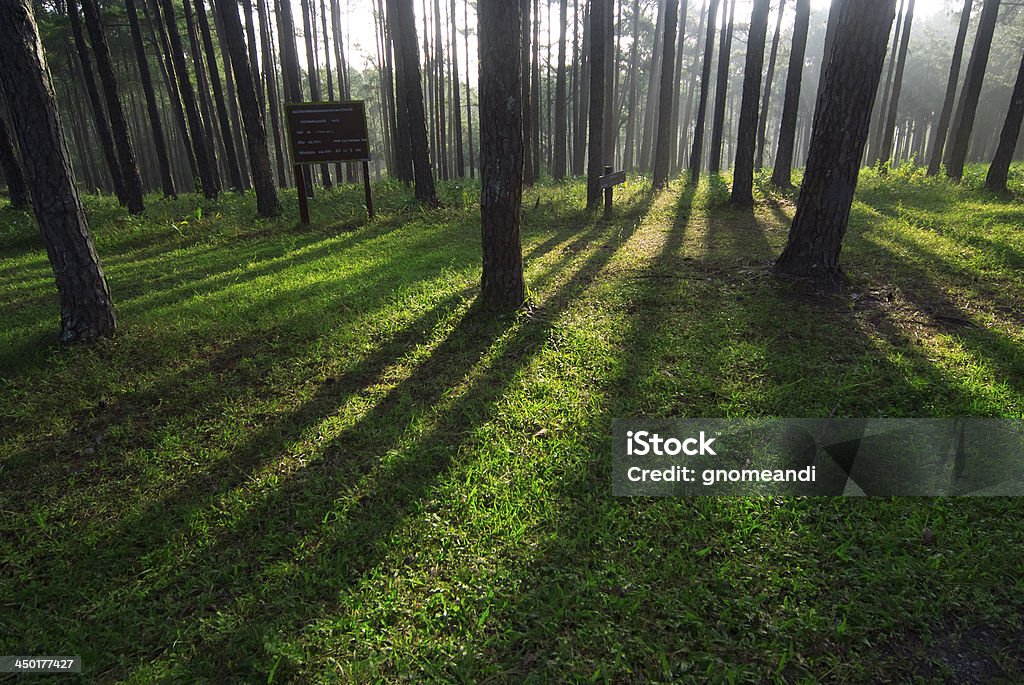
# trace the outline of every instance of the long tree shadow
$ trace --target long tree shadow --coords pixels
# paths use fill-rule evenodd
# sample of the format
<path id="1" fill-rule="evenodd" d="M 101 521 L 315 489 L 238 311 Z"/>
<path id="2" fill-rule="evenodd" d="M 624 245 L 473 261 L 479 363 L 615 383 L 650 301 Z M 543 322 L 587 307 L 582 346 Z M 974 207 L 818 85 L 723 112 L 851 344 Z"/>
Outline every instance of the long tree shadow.
<path id="1" fill-rule="evenodd" d="M 843 544 L 866 550 L 900 533 L 852 523 L 865 517 L 897 530 L 910 509 L 941 512 L 949 505 L 925 500 L 915 503 L 813 499 L 786 501 L 613 499 L 606 433 L 588 439 L 590 456 L 585 469 L 568 471 L 556 488 L 558 501 L 566 503 L 555 519 L 542 522 L 548 540 L 515 575 L 523 581 L 503 612 L 492 612 L 486 634 L 477 637 L 471 671 L 502 682 L 543 682 L 583 679 L 595 674 L 610 681 L 737 679 L 761 680 L 767 672 L 786 682 L 805 681 L 824 671 L 820 664 L 883 662 L 873 646 L 943 627 L 950 617 L 999 628 L 1004 647 L 1011 632 L 1013 605 L 998 615 L 964 614 L 960 598 L 975 591 L 966 522 L 953 520 L 947 532 L 950 560 L 940 571 L 919 565 L 908 568 L 868 556 L 853 561 L 835 557 Z M 890 414 L 894 411 L 938 413 L 971 404 L 971 398 L 919 350 L 910 350 L 890 326 L 867 328 L 858 310 L 808 298 L 767 276 L 745 284 L 679 257 L 687 221 L 681 219 L 625 303 L 633 319 L 623 347 L 623 374 L 608 385 L 609 409 L 597 422 L 606 432 L 612 418 L 744 414 L 805 416 Z M 716 355 L 723 341 L 740 339 L 762 356 L 753 372 L 794 390 L 741 403 L 727 394 L 738 360 Z M 931 673 L 916 654 L 914 659 L 887 663 L 900 680 Z M 879 335 L 914 359 L 914 377 L 876 345 Z M 868 620 L 850 625 L 847 639 L 838 637 L 831 622 L 845 621 L 845 602 Z M 892 388 L 877 398 L 845 387 L 847 380 Z M 920 607 L 919 616 L 894 618 L 889 603 Z M 755 379 L 750 369 L 739 368 L 749 386 Z M 963 644 L 961 653 L 977 653 L 981 646 Z M 939 395 L 942 406 L 924 404 Z M 822 615 L 820 626 L 805 617 Z"/>
<path id="2" fill-rule="evenodd" d="M 105 664 L 117 649 L 136 655 L 140 667 L 173 643 L 174 632 L 189 631 L 214 607 L 224 608 L 228 591 L 244 594 L 268 563 L 288 559 L 303 534 L 315 533 L 341 492 L 368 477 L 373 497 L 363 497 L 349 533 L 341 532 L 344 548 L 354 544 L 352 568 L 365 568 L 362 547 L 383 535 L 401 520 L 404 508 L 430 488 L 475 422 L 484 419 L 501 389 L 543 341 L 551 323 L 526 318 L 518 323 L 469 309 L 408 378 L 374 401 L 374 390 L 397 363 L 429 341 L 431 331 L 443 323 L 457 301 L 442 301 L 340 376 L 334 377 L 291 413 L 273 419 L 232 452 L 189 473 L 183 485 L 172 488 L 107 530 L 101 527 L 63 546 L 59 558 L 42 555 L 26 559 L 39 573 L 75 579 L 84 600 L 58 609 L 65 615 L 85 616 L 85 633 L 114 618 L 121 625 L 140 625 L 137 648 L 100 646 L 89 656 L 93 664 Z M 320 449 L 320 459 L 284 475 L 281 491 L 258 498 L 238 520 L 217 530 L 213 540 L 202 542 L 203 557 L 187 556 L 174 564 L 179 569 L 167 578 L 220 577 L 227 558 L 237 558 L 233 568 L 246 569 L 253 575 L 241 574 L 245 588 L 231 588 L 227 578 L 217 582 L 208 603 L 177 616 L 173 583 L 154 580 L 133 597 L 117 599 L 121 604 L 95 613 L 95 598 L 119 596 L 118 588 L 134 584 L 138 574 L 171 554 L 186 552 L 194 517 L 217 511 L 224 496 L 247 482 L 347 402 L 362 400 L 375 402 L 368 414 Z M 597 273 L 613 252 L 594 248 L 593 254 L 550 302 L 555 311 Z M 400 444 L 419 416 L 445 404 L 448 390 L 462 383 L 467 387 L 427 434 L 430 440 L 414 439 L 409 447 Z M 267 669 L 267 662 L 249 658 L 263 647 L 247 643 L 251 635 L 222 636 L 228 650 L 239 655 L 237 669 Z M 498 339 L 499 349 L 516 361 L 509 368 L 483 369 L 478 378 L 465 378 L 465 373 Z M 292 512 L 287 503 L 301 502 L 306 494 L 311 498 L 295 521 L 267 524 L 276 506 Z M 427 459 L 410 457 L 392 466 L 402 478 L 389 478 L 382 457 L 398 449 L 426 454 Z M 169 622 L 147 630 L 146 612 L 170 610 Z M 605 229 L 599 226 L 573 237 L 574 245 L 596 239 Z M 320 598 L 324 589 L 300 585 L 295 591 L 300 598 Z M 536 247 L 535 256 L 560 244 L 554 235 Z M 60 637 L 65 642 L 88 643 L 84 634 Z M 260 612 L 259 620 L 273 626 L 277 616 Z M 184 671 L 208 668 L 210 664 L 182 664 Z M 396 433 L 379 435 L 383 426 L 401 427 Z M 187 598 L 179 598 L 181 606 L 193 606 Z M 79 560 L 85 565 L 79 573 L 73 570 Z M 381 487 L 373 486 L 373 478 L 383 478 Z M 286 596 L 289 589 L 274 587 Z"/>

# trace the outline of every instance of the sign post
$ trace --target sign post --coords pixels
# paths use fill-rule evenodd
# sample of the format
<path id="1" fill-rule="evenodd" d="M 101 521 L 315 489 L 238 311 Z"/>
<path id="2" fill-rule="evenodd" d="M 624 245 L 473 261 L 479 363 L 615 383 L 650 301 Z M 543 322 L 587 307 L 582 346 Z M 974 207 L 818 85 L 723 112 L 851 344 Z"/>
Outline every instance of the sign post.
<path id="1" fill-rule="evenodd" d="M 612 172 L 613 167 L 605 165 L 604 168 L 604 175 L 599 178 L 599 186 L 604 192 L 604 215 L 606 219 L 611 216 L 613 204 L 613 187 L 626 182 L 626 171 Z"/>
<path id="2" fill-rule="evenodd" d="M 306 171 L 302 165 L 327 162 L 362 162 L 367 213 L 370 219 L 374 218 L 369 173 L 369 163 L 370 157 L 365 105 L 364 101 L 342 101 L 336 102 L 290 103 L 285 106 L 289 137 L 299 199 L 300 221 L 304 224 L 310 224 L 308 200 L 306 193 Z"/>

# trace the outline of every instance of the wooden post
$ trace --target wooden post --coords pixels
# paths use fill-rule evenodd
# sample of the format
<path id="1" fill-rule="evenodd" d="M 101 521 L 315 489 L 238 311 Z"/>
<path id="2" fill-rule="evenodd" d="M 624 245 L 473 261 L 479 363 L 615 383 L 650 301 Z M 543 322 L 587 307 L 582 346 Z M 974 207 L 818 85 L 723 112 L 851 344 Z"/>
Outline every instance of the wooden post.
<path id="1" fill-rule="evenodd" d="M 371 191 L 369 163 L 367 159 L 362 162 L 364 180 L 365 202 L 368 215 L 368 219 L 372 220 L 374 217 L 374 212 Z"/>
<path id="2" fill-rule="evenodd" d="M 604 192 L 604 217 L 607 218 L 611 216 L 613 204 L 613 186 L 609 185 L 607 186 Z M 612 166 L 604 165 L 604 175 L 607 176 L 612 173 Z"/>
<path id="3" fill-rule="evenodd" d="M 300 223 L 304 225 L 310 225 L 310 220 L 309 207 L 307 193 L 307 183 L 303 165 L 296 164 L 294 169 L 299 206 Z"/>

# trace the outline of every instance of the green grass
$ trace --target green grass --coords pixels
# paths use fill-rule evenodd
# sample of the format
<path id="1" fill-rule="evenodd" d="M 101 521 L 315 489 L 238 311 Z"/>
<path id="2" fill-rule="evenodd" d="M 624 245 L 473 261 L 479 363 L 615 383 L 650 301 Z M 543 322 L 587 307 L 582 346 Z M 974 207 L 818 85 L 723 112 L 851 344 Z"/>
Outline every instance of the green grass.
<path id="1" fill-rule="evenodd" d="M 478 309 L 479 225 L 473 185 L 442 185 L 445 209 L 420 210 L 400 185 L 378 184 L 378 218 L 365 222 L 359 187 L 323 194 L 314 201 L 314 227 L 297 228 L 295 195 L 285 195 L 285 219 L 257 221 L 251 195 L 210 203 L 152 198 L 142 219 L 131 218 L 108 198 L 86 198 L 89 217 L 117 306 L 119 334 L 94 346 L 58 347 L 56 290 L 31 217 L 0 209 L 0 654 L 79 654 L 87 681 L 168 682 L 753 682 L 1020 681 L 1024 676 L 1024 508 L 1014 499 L 614 499 L 610 481 L 610 420 L 635 416 L 1024 416 L 1024 204 L 984 193 L 977 169 L 962 188 L 900 169 L 864 173 L 842 259 L 850 284 L 838 294 L 820 295 L 771 276 L 770 263 L 785 242 L 793 199 L 761 187 L 754 213 L 729 209 L 724 179 L 650 195 L 642 178 L 619 188 L 612 222 L 585 213 L 582 184 L 543 185 L 526 193 L 523 235 L 531 306 L 509 317 Z M 1015 167 L 1011 185 L 1020 190 L 1024 170 Z"/>

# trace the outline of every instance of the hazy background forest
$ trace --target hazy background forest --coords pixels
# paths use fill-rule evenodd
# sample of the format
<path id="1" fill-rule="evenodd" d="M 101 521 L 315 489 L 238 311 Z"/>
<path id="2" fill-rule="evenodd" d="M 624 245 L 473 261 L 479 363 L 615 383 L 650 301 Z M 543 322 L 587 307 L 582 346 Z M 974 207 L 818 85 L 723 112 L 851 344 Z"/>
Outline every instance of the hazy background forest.
<path id="1" fill-rule="evenodd" d="M 387 171 L 395 99 L 392 59 L 381 0 L 304 0 L 292 3 L 303 99 L 363 99 L 368 103 L 375 175 Z M 439 180 L 456 176 L 461 153 L 466 175 L 475 175 L 478 162 L 477 57 L 475 2 L 426 0 L 415 2 L 432 163 Z M 652 0 L 615 0 L 614 67 L 609 76 L 614 167 L 650 172 L 653 162 L 650 150 L 658 105 L 657 82 L 650 75 L 659 69 L 662 3 Z M 897 114 L 892 164 L 914 159 L 925 165 L 943 99 L 962 3 L 925 0 L 916 4 Z M 77 53 L 64 2 L 38 2 L 37 15 L 57 89 L 62 120 L 68 123 L 69 142 L 78 181 L 83 191 L 113 192 Z M 184 44 L 212 140 L 216 141 L 221 176 L 231 184 L 223 133 L 230 131 L 233 155 L 246 155 L 229 69 L 225 71 L 223 45 L 213 30 L 213 72 L 209 71 L 211 51 L 204 50 L 195 6 L 186 18 L 181 4 L 174 3 L 182 37 L 195 36 Z M 1021 6 L 1003 3 L 993 41 L 968 161 L 989 161 L 994 153 L 1014 82 L 1024 30 Z M 559 1 L 534 1 L 530 41 L 531 97 L 538 102 L 532 114 L 539 174 L 553 175 L 559 34 Z M 144 97 L 123 2 L 100 3 L 146 191 L 160 190 L 160 179 Z M 286 100 L 280 53 L 280 21 L 268 2 L 241 4 L 252 9 L 250 50 L 262 81 L 261 94 L 277 92 L 273 101 L 261 96 L 263 106 L 278 109 L 276 117 L 266 110 L 275 174 L 282 187 L 292 184 L 281 111 Z M 680 20 L 685 20 L 676 61 L 673 98 L 678 143 L 674 145 L 674 172 L 682 168 L 692 139 L 695 91 L 702 57 L 707 3 L 691 1 L 680 5 Z M 586 2 L 566 2 L 566 77 L 567 173 L 582 175 L 586 98 Z M 794 1 L 786 1 L 779 24 L 779 2 L 772 3 L 765 61 L 771 77 L 762 144 L 764 166 L 773 165 L 793 34 Z M 189 188 L 192 177 L 167 89 L 169 82 L 166 48 L 148 22 L 157 8 L 151 0 L 139 0 L 146 52 L 172 157 L 176 187 Z M 828 3 L 814 0 L 811 9 L 793 167 L 800 168 L 807 151 L 828 18 Z M 723 167 L 731 166 L 736 138 L 750 4 L 735 2 L 723 139 Z M 209 83 L 212 77 L 223 82 L 229 120 L 225 129 Z M 721 40 L 718 33 L 708 102 L 715 103 Z M 879 95 L 866 157 L 873 159 L 881 102 Z M 976 15 L 968 30 L 962 75 L 977 28 Z M 880 90 L 889 91 L 892 81 L 891 54 Z M 310 54 L 318 80 L 318 93 L 311 92 Z M 239 165 L 243 185 L 250 186 L 247 163 Z M 726 0 L 717 16 L 719 25 L 728 18 Z M 304 10 L 316 29 L 307 33 Z"/>

